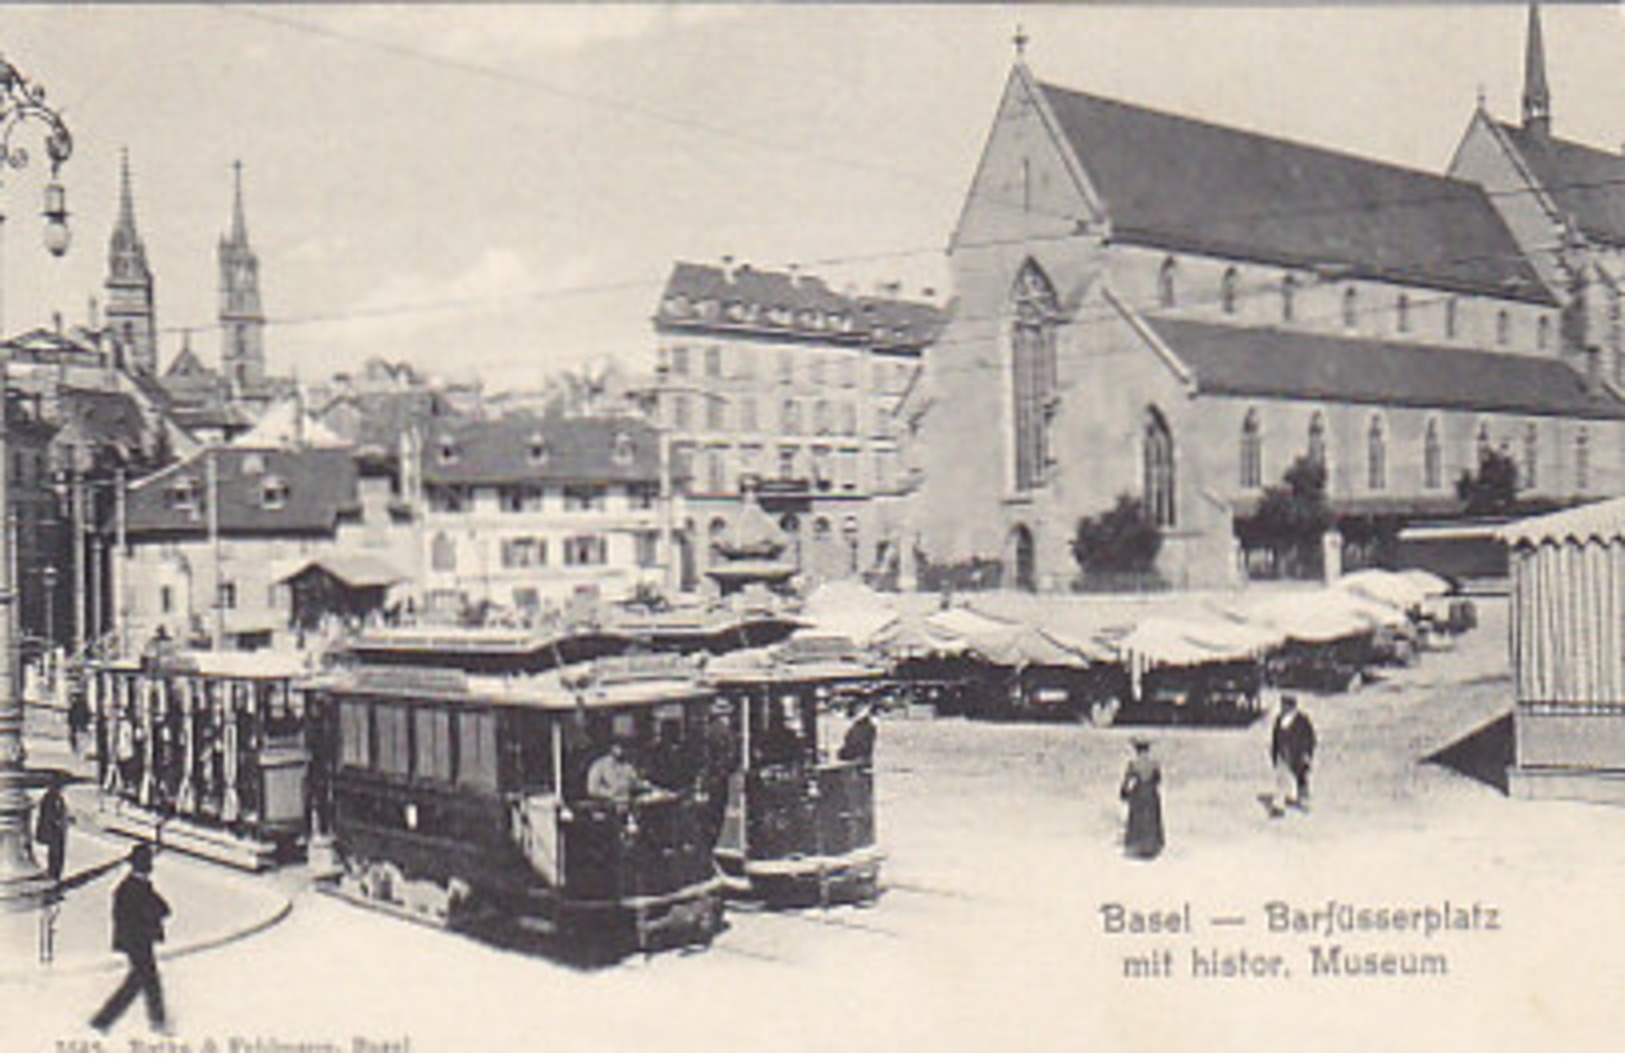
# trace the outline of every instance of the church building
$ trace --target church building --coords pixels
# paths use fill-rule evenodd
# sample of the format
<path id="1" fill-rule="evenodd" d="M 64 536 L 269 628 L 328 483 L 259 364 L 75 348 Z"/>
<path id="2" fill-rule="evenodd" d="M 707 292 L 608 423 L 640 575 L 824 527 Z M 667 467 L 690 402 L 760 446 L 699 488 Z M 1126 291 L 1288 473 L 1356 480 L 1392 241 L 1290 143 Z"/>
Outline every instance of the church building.
<path id="1" fill-rule="evenodd" d="M 916 454 L 925 476 L 915 509 L 918 552 L 933 563 L 999 560 L 1006 585 L 1062 591 L 1079 576 L 1071 545 L 1079 519 L 1105 513 L 1122 494 L 1137 498 L 1162 531 L 1157 573 L 1174 587 L 1223 586 L 1244 576 L 1235 528 L 1295 460 L 1306 456 L 1325 467 L 1329 503 L 1344 524 L 1459 514 L 1455 483 L 1491 447 L 1516 460 L 1521 498 L 1563 503 L 1619 491 L 1625 476 L 1625 401 L 1573 346 L 1568 290 L 1531 256 L 1513 220 L 1480 184 L 1107 99 L 1039 79 L 1027 65 L 1019 35 L 1017 56 L 948 250 L 957 310 L 926 360 L 924 412 Z"/>

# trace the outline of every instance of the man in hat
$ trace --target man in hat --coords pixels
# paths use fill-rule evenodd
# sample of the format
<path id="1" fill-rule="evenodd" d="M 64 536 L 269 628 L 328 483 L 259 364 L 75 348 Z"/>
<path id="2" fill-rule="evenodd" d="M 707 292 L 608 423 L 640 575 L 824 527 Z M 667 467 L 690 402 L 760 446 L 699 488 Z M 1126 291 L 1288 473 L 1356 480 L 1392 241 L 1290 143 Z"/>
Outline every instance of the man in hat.
<path id="1" fill-rule="evenodd" d="M 845 734 L 838 754 L 839 760 L 867 764 L 871 763 L 877 738 L 877 729 L 874 719 L 874 708 L 872 704 L 864 704 Z"/>
<path id="2" fill-rule="evenodd" d="M 151 880 L 153 853 L 150 845 L 140 844 L 130 851 L 129 872 L 116 889 L 113 901 L 113 948 L 125 954 L 130 966 L 126 977 L 91 1021 L 91 1026 L 103 1034 L 119 1019 L 139 992 L 145 995 L 149 1024 L 155 1032 L 168 1032 L 168 1026 L 153 946 L 164 938 L 164 920 L 171 913 L 168 904 L 154 889 Z"/>
<path id="3" fill-rule="evenodd" d="M 65 862 L 66 846 L 70 819 L 63 790 L 66 779 L 62 774 L 53 775 L 48 789 L 40 801 L 36 820 L 35 839 L 45 846 L 47 854 L 47 872 L 53 883 L 61 881 Z"/>
<path id="4" fill-rule="evenodd" d="M 1295 695 L 1282 695 L 1280 708 L 1272 729 L 1270 757 L 1275 776 L 1276 794 L 1269 804 L 1270 816 L 1279 818 L 1289 806 L 1308 811 L 1309 775 L 1317 741 L 1314 727 L 1308 715 L 1299 709 Z"/>
<path id="5" fill-rule="evenodd" d="M 635 796 L 643 782 L 636 767 L 628 758 L 624 742 L 618 738 L 612 741 L 608 751 L 593 762 L 587 773 L 586 790 L 589 797 L 628 804 Z"/>

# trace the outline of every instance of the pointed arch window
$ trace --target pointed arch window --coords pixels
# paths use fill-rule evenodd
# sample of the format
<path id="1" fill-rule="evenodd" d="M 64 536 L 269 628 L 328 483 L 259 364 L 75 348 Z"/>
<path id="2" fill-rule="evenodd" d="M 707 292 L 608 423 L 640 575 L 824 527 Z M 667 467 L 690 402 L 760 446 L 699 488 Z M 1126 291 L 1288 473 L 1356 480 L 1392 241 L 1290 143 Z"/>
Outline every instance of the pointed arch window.
<path id="1" fill-rule="evenodd" d="M 1369 424 L 1367 437 L 1368 447 L 1368 488 L 1373 491 L 1380 491 L 1386 489 L 1386 442 L 1383 422 L 1380 415 L 1373 415 Z"/>
<path id="2" fill-rule="evenodd" d="M 1531 421 L 1526 427 L 1524 441 L 1523 462 L 1520 468 L 1520 486 L 1529 490 L 1538 486 L 1539 440 L 1539 425 Z"/>
<path id="3" fill-rule="evenodd" d="M 1289 274 L 1283 278 L 1281 286 L 1281 317 L 1283 322 L 1293 322 L 1296 315 L 1296 302 L 1299 283 L 1295 276 Z"/>
<path id="4" fill-rule="evenodd" d="M 1240 448 L 1240 483 L 1243 488 L 1256 488 L 1262 484 L 1262 438 L 1259 417 L 1257 409 L 1249 409 L 1245 416 L 1242 424 Z"/>
<path id="5" fill-rule="evenodd" d="M 1159 269 L 1158 280 L 1158 305 L 1163 308 L 1172 308 L 1177 306 L 1177 264 L 1174 257 L 1170 256 L 1164 259 Z"/>
<path id="6" fill-rule="evenodd" d="M 1411 328 L 1411 303 L 1407 294 L 1401 292 L 1396 298 L 1396 328 L 1399 333 L 1408 333 Z"/>
<path id="7" fill-rule="evenodd" d="M 1342 302 L 1342 323 L 1345 328 L 1354 329 L 1357 325 L 1359 307 L 1358 302 L 1358 291 L 1354 286 L 1348 286 L 1344 292 Z"/>
<path id="8" fill-rule="evenodd" d="M 1590 490 L 1590 456 L 1589 435 L 1586 427 L 1581 426 L 1576 434 L 1575 443 L 1575 489 L 1577 493 L 1584 494 Z"/>
<path id="9" fill-rule="evenodd" d="M 1029 260 L 1020 268 L 1012 293 L 1014 313 L 1011 347 L 1011 362 L 1013 407 L 1012 432 L 1016 489 L 1026 491 L 1041 486 L 1046 479 L 1052 460 L 1050 430 L 1057 390 L 1056 329 L 1060 314 L 1059 302 L 1051 282 L 1035 262 Z"/>
<path id="10" fill-rule="evenodd" d="M 1326 431 L 1324 415 L 1317 410 L 1312 416 L 1309 424 L 1306 455 L 1310 461 L 1324 468 L 1327 462 L 1327 454 Z"/>
<path id="11" fill-rule="evenodd" d="M 1220 299 L 1222 311 L 1228 315 L 1234 315 L 1237 310 L 1237 304 L 1239 284 L 1239 274 L 1236 268 L 1229 266 L 1222 275 L 1220 285 Z"/>
<path id="12" fill-rule="evenodd" d="M 1496 322 L 1496 342 L 1500 345 L 1506 345 L 1510 342 L 1511 322 L 1510 313 L 1503 309 L 1497 313 Z"/>
<path id="13" fill-rule="evenodd" d="M 1475 435 L 1475 460 L 1480 462 L 1491 449 L 1490 435 L 1487 422 L 1480 422 Z"/>
<path id="14" fill-rule="evenodd" d="M 1546 350 L 1550 343 L 1550 319 L 1543 314 L 1537 321 L 1537 348 L 1542 351 Z"/>
<path id="15" fill-rule="evenodd" d="M 1424 470 L 1424 488 L 1431 490 L 1436 490 L 1442 487 L 1443 479 L 1442 452 L 1437 419 L 1430 419 L 1427 423 L 1424 440 L 1423 464 Z"/>
<path id="16" fill-rule="evenodd" d="M 1165 418 L 1157 408 L 1151 407 L 1147 411 L 1143 440 L 1143 488 L 1145 509 L 1158 527 L 1174 526 L 1176 519 L 1176 467 L 1173 437 Z"/>
<path id="17" fill-rule="evenodd" d="M 1459 299 L 1451 295 L 1444 303 L 1444 323 L 1445 337 L 1453 339 L 1457 337 L 1459 324 Z"/>

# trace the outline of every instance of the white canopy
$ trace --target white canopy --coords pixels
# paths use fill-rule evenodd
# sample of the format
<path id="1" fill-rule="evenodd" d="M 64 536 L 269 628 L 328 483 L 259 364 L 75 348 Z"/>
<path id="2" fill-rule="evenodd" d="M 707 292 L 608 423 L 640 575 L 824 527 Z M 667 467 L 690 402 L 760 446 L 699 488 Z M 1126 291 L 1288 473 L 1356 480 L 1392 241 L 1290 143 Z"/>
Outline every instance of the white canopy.
<path id="1" fill-rule="evenodd" d="M 1252 659 L 1284 642 L 1285 637 L 1280 631 L 1232 620 L 1152 616 L 1143 620 L 1117 643 L 1117 649 L 1137 668 L 1165 666 L 1183 667 Z"/>
<path id="2" fill-rule="evenodd" d="M 1310 643 L 1325 643 L 1369 632 L 1381 623 L 1371 615 L 1366 604 L 1348 593 L 1334 589 L 1321 589 L 1314 592 L 1277 594 L 1243 602 L 1233 611 L 1236 616 L 1249 623 L 1276 631 L 1293 640 Z"/>

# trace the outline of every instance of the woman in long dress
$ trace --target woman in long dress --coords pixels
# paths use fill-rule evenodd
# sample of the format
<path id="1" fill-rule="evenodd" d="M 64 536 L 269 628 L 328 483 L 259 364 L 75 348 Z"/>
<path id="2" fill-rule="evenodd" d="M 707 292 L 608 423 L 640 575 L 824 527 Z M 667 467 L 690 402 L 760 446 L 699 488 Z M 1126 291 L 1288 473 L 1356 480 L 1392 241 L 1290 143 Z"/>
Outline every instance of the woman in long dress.
<path id="1" fill-rule="evenodd" d="M 1125 854 L 1136 858 L 1151 859 L 1159 855 L 1165 844 L 1160 794 L 1161 772 L 1160 765 L 1150 753 L 1150 742 L 1143 738 L 1135 738 L 1132 743 L 1136 754 L 1126 767 L 1120 793 L 1128 808 L 1124 839 Z"/>

